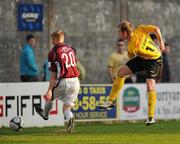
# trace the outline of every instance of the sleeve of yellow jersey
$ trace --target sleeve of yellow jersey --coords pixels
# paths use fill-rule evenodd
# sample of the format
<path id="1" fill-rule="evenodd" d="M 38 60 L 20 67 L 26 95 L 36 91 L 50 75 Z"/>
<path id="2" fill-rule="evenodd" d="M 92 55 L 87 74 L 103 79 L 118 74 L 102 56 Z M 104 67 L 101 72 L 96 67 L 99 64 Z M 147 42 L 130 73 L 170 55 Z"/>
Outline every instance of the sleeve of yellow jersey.
<path id="1" fill-rule="evenodd" d="M 136 56 L 135 55 L 135 54 L 130 52 L 128 52 L 128 56 L 130 59 Z"/>
<path id="2" fill-rule="evenodd" d="M 154 25 L 141 25 L 137 26 L 137 28 L 142 30 L 143 31 L 147 33 L 155 32 L 156 28 L 156 26 Z"/>

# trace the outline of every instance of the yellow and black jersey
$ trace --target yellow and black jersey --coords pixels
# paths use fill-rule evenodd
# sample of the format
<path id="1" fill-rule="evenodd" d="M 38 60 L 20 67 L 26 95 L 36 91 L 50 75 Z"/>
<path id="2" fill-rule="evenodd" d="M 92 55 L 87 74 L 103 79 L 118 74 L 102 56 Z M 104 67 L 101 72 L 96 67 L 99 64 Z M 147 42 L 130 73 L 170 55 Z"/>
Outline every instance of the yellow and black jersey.
<path id="1" fill-rule="evenodd" d="M 153 25 L 140 25 L 136 27 L 131 35 L 130 42 L 129 40 L 128 47 L 128 54 L 130 58 L 136 56 L 143 57 L 141 58 L 148 59 L 156 59 L 160 57 L 161 56 L 161 52 L 158 46 L 154 43 L 152 39 L 150 38 L 149 33 L 154 32 L 156 27 Z"/>

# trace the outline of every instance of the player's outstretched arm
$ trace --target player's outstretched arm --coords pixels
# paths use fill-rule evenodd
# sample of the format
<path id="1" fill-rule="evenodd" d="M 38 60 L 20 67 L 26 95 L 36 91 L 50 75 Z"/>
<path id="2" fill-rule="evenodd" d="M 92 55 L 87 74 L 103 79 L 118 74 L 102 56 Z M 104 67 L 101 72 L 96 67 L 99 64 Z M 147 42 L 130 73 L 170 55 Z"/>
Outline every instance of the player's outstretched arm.
<path id="1" fill-rule="evenodd" d="M 139 25 L 138 28 L 143 30 L 144 32 L 149 33 L 155 33 L 159 41 L 160 45 L 160 50 L 163 51 L 164 51 L 165 47 L 164 44 L 160 30 L 161 29 L 157 26 L 153 25 Z"/>
<path id="2" fill-rule="evenodd" d="M 155 32 L 159 41 L 160 45 L 160 50 L 163 51 L 165 50 L 165 47 L 162 37 L 159 27 L 156 26 Z"/>

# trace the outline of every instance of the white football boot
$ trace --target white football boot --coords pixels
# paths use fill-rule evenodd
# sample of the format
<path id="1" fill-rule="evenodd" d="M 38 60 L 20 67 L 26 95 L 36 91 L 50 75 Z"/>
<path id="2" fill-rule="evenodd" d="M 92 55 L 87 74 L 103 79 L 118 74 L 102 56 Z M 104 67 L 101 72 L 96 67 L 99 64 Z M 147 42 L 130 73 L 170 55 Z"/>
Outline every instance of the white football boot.
<path id="1" fill-rule="evenodd" d="M 156 123 L 156 120 L 154 118 L 150 117 L 145 121 L 145 123 L 147 126 L 152 125 Z"/>
<path id="2" fill-rule="evenodd" d="M 101 109 L 110 109 L 114 107 L 115 107 L 115 103 L 111 101 L 106 101 L 105 103 L 99 106 Z"/>

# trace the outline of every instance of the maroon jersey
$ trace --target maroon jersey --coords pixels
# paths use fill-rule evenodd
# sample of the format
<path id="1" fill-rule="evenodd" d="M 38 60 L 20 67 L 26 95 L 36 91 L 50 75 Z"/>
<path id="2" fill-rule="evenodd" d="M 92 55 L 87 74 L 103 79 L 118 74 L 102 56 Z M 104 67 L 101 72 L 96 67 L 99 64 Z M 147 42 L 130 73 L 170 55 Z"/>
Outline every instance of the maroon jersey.
<path id="1" fill-rule="evenodd" d="M 57 79 L 60 78 L 70 78 L 77 77 L 79 76 L 79 72 L 76 65 L 77 60 L 75 50 L 71 47 L 63 43 L 59 43 L 51 49 L 48 56 L 49 70 L 53 72 L 57 72 Z"/>

